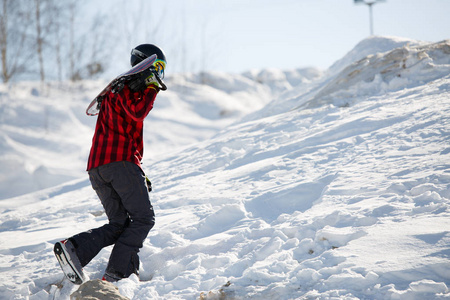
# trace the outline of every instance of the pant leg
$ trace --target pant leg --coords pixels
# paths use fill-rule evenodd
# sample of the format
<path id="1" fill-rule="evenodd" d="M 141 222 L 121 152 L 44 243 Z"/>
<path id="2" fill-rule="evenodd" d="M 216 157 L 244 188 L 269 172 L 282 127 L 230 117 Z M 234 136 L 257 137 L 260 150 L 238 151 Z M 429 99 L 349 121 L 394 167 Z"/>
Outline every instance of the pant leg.
<path id="1" fill-rule="evenodd" d="M 154 225 L 155 221 L 155 217 L 148 193 L 147 186 L 144 174 L 140 167 L 130 162 L 124 161 L 123 162 L 111 163 L 111 168 L 106 171 L 103 169 L 99 170 L 102 177 L 110 181 L 114 190 L 119 196 L 122 204 L 130 219 L 129 225 L 125 228 L 116 241 L 110 257 L 106 271 L 121 277 L 127 277 L 133 273 L 138 273 L 139 267 L 139 259 L 138 255 L 139 249 L 143 247 L 143 242 Z"/>
<path id="2" fill-rule="evenodd" d="M 93 188 L 96 192 L 105 210 L 105 212 L 110 222 L 101 227 L 78 234 L 70 238 L 76 248 L 77 255 L 83 267 L 89 263 L 104 247 L 114 244 L 122 233 L 125 227 L 128 226 L 129 222 L 128 214 L 122 204 L 119 196 L 110 183 L 104 180 L 100 173 L 101 167 L 93 169 L 89 171 L 89 177 Z"/>

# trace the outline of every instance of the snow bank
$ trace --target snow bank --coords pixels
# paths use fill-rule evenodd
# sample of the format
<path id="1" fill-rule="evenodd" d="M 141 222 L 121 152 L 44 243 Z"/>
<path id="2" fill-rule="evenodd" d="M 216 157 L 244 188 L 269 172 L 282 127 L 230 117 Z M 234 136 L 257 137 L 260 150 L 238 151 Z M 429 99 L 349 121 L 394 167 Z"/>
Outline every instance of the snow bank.
<path id="1" fill-rule="evenodd" d="M 75 83 L 54 83 L 43 85 L 38 82 L 26 82 L 10 85 L 0 84 L 0 161 L 2 168 L 0 175 L 0 200 L 28 193 L 57 185 L 83 176 L 88 155 L 96 119 L 85 115 L 85 109 L 90 102 L 107 83 L 102 81 Z M 212 72 L 200 74 L 175 75 L 167 77 L 167 84 L 171 87 L 168 91 L 159 93 L 154 109 L 149 117 L 144 130 L 146 152 L 156 157 L 197 141 L 205 140 L 227 125 L 237 120 L 246 114 L 261 108 L 273 98 L 273 93 L 270 87 L 252 80 L 242 75 L 230 75 Z"/>
<path id="2" fill-rule="evenodd" d="M 294 109 L 308 107 L 317 107 L 330 104 L 343 107 L 370 96 L 382 95 L 386 93 L 416 86 L 420 86 L 450 73 L 450 62 L 449 54 L 450 40 L 434 43 L 428 43 L 393 37 L 371 37 L 361 42 L 343 58 L 335 63 L 324 75 L 307 85 L 300 85 L 291 90 L 285 91 L 283 95 L 268 105 L 263 109 L 247 116 L 244 120 L 250 120 L 285 112 Z"/>
<path id="3" fill-rule="evenodd" d="M 239 122 L 229 122 L 223 130 L 177 152 L 159 156 L 145 155 L 144 168 L 155 186 L 151 197 L 157 220 L 140 253 L 141 263 L 140 280 L 134 275 L 115 284 L 123 297 L 134 299 L 449 299 L 450 283 L 450 174 L 449 170 L 450 82 L 447 43 L 418 43 L 414 45 L 384 38 L 386 42 L 379 53 L 374 38 L 362 43 L 371 54 L 363 62 L 357 53 L 353 62 L 333 74 L 303 83 L 286 91 L 265 107 Z M 0 237 L 0 271 L 4 279 L 0 285 L 0 298 L 5 299 L 67 299 L 77 288 L 64 279 L 51 250 L 54 241 L 107 222 L 100 204 L 86 179 L 4 201 L 24 204 L 1 212 Z M 200 130 L 221 119 L 216 115 L 224 106 L 209 106 L 211 99 L 231 99 L 243 89 L 215 90 L 185 76 L 165 98 L 157 112 L 169 116 L 169 108 L 173 107 L 171 119 L 152 128 L 148 135 L 160 128 L 174 133 L 180 128 Z M 107 247 L 84 270 L 92 280 L 101 278 L 111 250 Z M 348 91 L 369 83 L 369 88 L 348 98 L 348 105 L 342 105 Z M 397 71 L 409 82 L 400 86 L 385 87 L 396 78 Z M 184 115 L 193 116 L 192 127 L 177 127 L 176 119 L 185 120 Z M 311 100 L 321 91 L 328 101 Z M 352 70 L 359 70 L 350 81 L 343 80 Z M 221 87 L 231 84 L 235 79 L 228 78 Z M 224 76 L 211 74 L 211 82 Z M 215 113 L 207 118 L 199 118 L 206 112 Z M 399 69 L 394 62 L 400 59 Z"/>
<path id="4" fill-rule="evenodd" d="M 88 95 L 92 93 L 97 83 L 84 83 L 73 85 L 62 85 L 54 84 L 42 86 L 38 83 L 24 82 L 9 86 L 4 84 L 0 85 L 0 161 L 2 168 L 0 175 L 0 200 L 50 187 L 83 176 L 86 157 L 95 120 L 84 118 L 83 112 L 88 99 Z"/>
<path id="5" fill-rule="evenodd" d="M 437 43 L 414 46 L 407 45 L 385 52 L 367 56 L 349 65 L 340 72 L 314 95 L 313 99 L 307 101 L 307 106 L 321 106 L 330 103 L 341 106 L 350 105 L 356 99 L 367 96 L 372 96 L 425 84 L 434 80 L 450 74 L 450 39 Z"/>
<path id="6" fill-rule="evenodd" d="M 372 36 L 365 39 L 360 42 L 350 51 L 342 58 L 337 61 L 329 68 L 328 73 L 333 75 L 338 73 L 348 66 L 355 62 L 365 58 L 365 57 L 375 55 L 379 53 L 383 53 L 391 51 L 394 49 L 404 47 L 416 46 L 429 44 L 429 43 L 421 41 L 414 40 L 401 37 L 387 36 Z"/>
<path id="7" fill-rule="evenodd" d="M 308 68 L 303 68 L 288 70 L 272 69 L 256 70 L 252 70 L 244 73 L 243 75 L 255 81 L 266 85 L 279 94 L 298 86 L 304 84 L 310 83 L 310 82 L 319 78 L 323 75 L 323 72 L 316 68 L 310 67 Z"/>

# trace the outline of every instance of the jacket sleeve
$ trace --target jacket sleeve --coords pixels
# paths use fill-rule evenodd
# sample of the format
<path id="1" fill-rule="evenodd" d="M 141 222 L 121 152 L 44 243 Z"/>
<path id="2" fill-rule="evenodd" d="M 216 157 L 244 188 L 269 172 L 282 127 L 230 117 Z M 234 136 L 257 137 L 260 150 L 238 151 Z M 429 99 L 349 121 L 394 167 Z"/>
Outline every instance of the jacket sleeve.
<path id="1" fill-rule="evenodd" d="M 153 107 L 154 102 L 157 94 L 158 93 L 156 89 L 150 86 L 150 87 L 143 91 L 134 93 L 130 91 L 126 85 L 122 91 L 122 98 L 120 102 L 128 116 L 137 121 L 143 121 Z"/>

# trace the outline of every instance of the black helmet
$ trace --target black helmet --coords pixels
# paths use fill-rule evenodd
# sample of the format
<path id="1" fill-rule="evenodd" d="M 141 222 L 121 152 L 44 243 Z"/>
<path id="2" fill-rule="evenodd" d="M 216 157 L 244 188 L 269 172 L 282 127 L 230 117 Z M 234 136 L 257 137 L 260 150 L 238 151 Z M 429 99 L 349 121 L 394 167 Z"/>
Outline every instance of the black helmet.
<path id="1" fill-rule="evenodd" d="M 154 54 L 158 55 L 157 56 L 157 59 L 163 61 L 165 66 L 166 62 L 166 58 L 164 53 L 162 49 L 152 44 L 142 44 L 132 49 L 131 54 L 130 62 L 132 67 L 133 67 L 140 62 Z"/>

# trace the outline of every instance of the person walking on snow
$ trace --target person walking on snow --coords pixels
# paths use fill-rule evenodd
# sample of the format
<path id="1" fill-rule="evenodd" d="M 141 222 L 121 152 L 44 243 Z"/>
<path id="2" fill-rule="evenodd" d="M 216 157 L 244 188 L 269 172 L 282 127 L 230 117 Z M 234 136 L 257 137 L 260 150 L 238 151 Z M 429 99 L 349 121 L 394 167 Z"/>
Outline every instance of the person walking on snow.
<path id="1" fill-rule="evenodd" d="M 85 280 L 82 270 L 104 247 L 114 245 L 102 280 L 114 282 L 134 274 L 139 275 L 139 261 L 138 252 L 143 246 L 143 242 L 155 223 L 155 215 L 149 196 L 151 189 L 151 184 L 140 167 L 143 154 L 143 121 L 152 108 L 156 96 L 161 88 L 156 77 L 163 78 L 166 61 L 165 53 L 157 46 L 150 44 L 142 44 L 133 49 L 131 53 L 131 66 L 135 65 L 154 54 L 158 56 L 153 65 L 155 74 L 150 71 L 144 71 L 139 77 L 128 82 L 119 93 L 108 92 L 102 100 L 87 166 L 90 181 L 103 206 L 109 222 L 101 227 L 80 233 L 55 244 L 55 249 L 58 247 L 66 252 L 69 256 L 72 264 L 83 281 Z"/>

